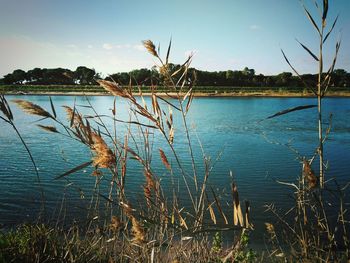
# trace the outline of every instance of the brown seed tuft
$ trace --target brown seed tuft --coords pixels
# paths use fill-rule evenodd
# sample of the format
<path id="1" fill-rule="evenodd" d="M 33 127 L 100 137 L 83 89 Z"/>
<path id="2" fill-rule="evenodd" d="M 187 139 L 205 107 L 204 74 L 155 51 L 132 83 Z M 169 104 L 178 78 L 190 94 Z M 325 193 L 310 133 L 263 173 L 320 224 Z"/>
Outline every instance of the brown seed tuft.
<path id="1" fill-rule="evenodd" d="M 150 200 L 152 196 L 152 190 L 156 189 L 155 188 L 155 184 L 152 173 L 147 169 L 145 169 L 144 174 L 146 179 L 146 183 L 143 188 L 144 190 L 144 195 L 146 199 L 147 205 L 150 206 Z"/>
<path id="2" fill-rule="evenodd" d="M 63 106 L 63 109 L 64 107 L 67 114 L 67 118 L 69 122 L 70 120 L 71 126 L 79 127 L 80 126 L 84 126 L 81 114 L 79 114 L 76 110 L 71 108 L 72 107 L 67 106 Z"/>
<path id="3" fill-rule="evenodd" d="M 116 83 L 110 81 L 102 80 L 98 80 L 97 82 L 106 90 L 112 94 L 116 96 L 127 97 L 127 91 L 123 89 Z"/>
<path id="4" fill-rule="evenodd" d="M 144 243 L 145 239 L 145 234 L 144 230 L 141 226 L 140 224 L 135 217 L 132 217 L 132 227 L 131 229 L 134 237 L 133 237 L 132 241 L 137 244 L 141 244 Z"/>
<path id="5" fill-rule="evenodd" d="M 26 100 L 17 99 L 15 100 L 11 100 L 15 103 L 25 112 L 29 114 L 36 115 L 49 118 L 53 118 L 53 116 L 48 112 L 38 105 Z"/>
<path id="6" fill-rule="evenodd" d="M 112 216 L 111 220 L 110 229 L 115 232 L 116 232 L 123 226 L 123 222 L 116 216 Z"/>
<path id="7" fill-rule="evenodd" d="M 163 150 L 161 149 L 159 149 L 161 159 L 166 168 L 169 170 L 171 169 L 171 167 L 165 154 Z"/>
<path id="8" fill-rule="evenodd" d="M 57 129 L 53 126 L 46 126 L 38 124 L 37 125 L 37 126 L 46 131 L 57 133 L 58 133 Z"/>
<path id="9" fill-rule="evenodd" d="M 303 163 L 303 175 L 306 179 L 308 183 L 309 188 L 311 189 L 316 187 L 317 185 L 317 177 L 315 175 L 313 170 L 312 170 L 310 165 L 308 161 L 306 160 L 304 160 Z"/>
<path id="10" fill-rule="evenodd" d="M 148 51 L 151 54 L 156 57 L 158 57 L 158 52 L 157 54 L 156 49 L 154 43 L 150 40 L 144 40 L 146 41 L 142 41 L 142 42 L 144 46 Z"/>
<path id="11" fill-rule="evenodd" d="M 110 148 L 107 145 L 101 136 L 100 136 L 95 133 L 91 133 L 93 143 L 92 146 L 91 146 L 96 155 L 93 158 L 93 164 L 101 168 L 106 168 L 110 167 L 114 164 L 115 164 L 116 159 L 114 154 Z"/>
<path id="12" fill-rule="evenodd" d="M 273 238 L 275 235 L 275 230 L 274 226 L 270 223 L 265 223 L 266 230 Z"/>

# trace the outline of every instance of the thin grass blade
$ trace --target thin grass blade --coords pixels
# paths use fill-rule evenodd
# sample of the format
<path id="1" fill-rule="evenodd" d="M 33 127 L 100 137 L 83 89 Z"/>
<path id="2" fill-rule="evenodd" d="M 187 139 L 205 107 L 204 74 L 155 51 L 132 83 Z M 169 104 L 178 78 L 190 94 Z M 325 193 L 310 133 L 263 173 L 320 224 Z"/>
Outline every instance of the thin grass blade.
<path id="1" fill-rule="evenodd" d="M 325 41 L 326 41 L 333 30 L 337 22 L 339 15 L 337 15 L 337 16 L 333 23 L 331 28 L 324 38 L 323 43 L 325 43 Z"/>
<path id="2" fill-rule="evenodd" d="M 299 41 L 296 39 L 296 40 L 309 54 L 317 61 L 319 61 L 318 57 L 307 47 Z"/>
<path id="3" fill-rule="evenodd" d="M 303 4 L 303 7 L 306 13 L 308 18 L 311 22 L 320 35 L 321 35 L 321 34 L 320 30 L 315 21 L 309 12 Z"/>
<path id="4" fill-rule="evenodd" d="M 56 112 L 55 109 L 51 96 L 49 96 L 50 103 L 52 112 L 54 117 L 57 118 Z"/>
<path id="5" fill-rule="evenodd" d="M 317 107 L 317 105 L 306 105 L 302 106 L 299 106 L 291 108 L 278 112 L 277 113 L 266 118 L 267 119 L 269 119 L 279 116 L 292 112 L 306 109 L 313 108 Z"/>
<path id="6" fill-rule="evenodd" d="M 166 59 L 166 64 L 168 64 L 168 61 L 170 53 L 172 41 L 171 37 L 170 40 L 167 52 Z"/>
<path id="7" fill-rule="evenodd" d="M 79 165 L 72 169 L 56 177 L 55 176 L 55 180 L 56 180 L 69 175 L 78 171 L 90 165 L 91 163 L 92 165 L 92 161 L 89 161 L 84 163 L 80 165 Z"/>

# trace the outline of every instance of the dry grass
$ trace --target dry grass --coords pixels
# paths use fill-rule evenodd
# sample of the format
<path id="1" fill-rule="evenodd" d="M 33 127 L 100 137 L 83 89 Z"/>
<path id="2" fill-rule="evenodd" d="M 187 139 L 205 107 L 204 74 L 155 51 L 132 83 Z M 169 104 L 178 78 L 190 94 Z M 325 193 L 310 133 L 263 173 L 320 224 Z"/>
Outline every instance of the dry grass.
<path id="1" fill-rule="evenodd" d="M 93 166 L 93 177 L 96 181 L 91 202 L 91 209 L 89 213 L 93 218 L 87 218 L 87 228 L 75 227 L 65 231 L 48 227 L 46 231 L 65 236 L 54 243 L 46 243 L 54 251 L 59 251 L 55 257 L 45 247 L 37 246 L 25 251 L 23 255 L 17 250 L 6 247 L 20 258 L 33 256 L 38 260 L 59 261 L 80 262 L 88 259 L 93 254 L 91 262 L 119 262 L 123 261 L 140 262 L 169 262 L 173 261 L 186 262 L 201 262 L 216 261 L 222 258 L 226 261 L 231 261 L 246 249 L 247 245 L 242 246 L 241 235 L 251 228 L 249 220 L 249 205 L 242 213 L 237 187 L 232 188 L 233 206 L 223 202 L 208 183 L 210 175 L 210 163 L 206 163 L 206 170 L 204 174 L 198 174 L 186 117 L 190 109 L 194 94 L 194 81 L 189 81 L 192 75 L 190 69 L 191 57 L 185 61 L 180 70 L 172 73 L 168 66 L 171 43 L 168 48 L 166 58 L 162 61 L 152 41 L 144 41 L 145 48 L 160 61 L 159 69 L 169 85 L 167 89 L 172 91 L 176 96 L 158 97 L 156 86 L 152 88 L 151 105 L 147 105 L 141 93 L 141 101 L 134 96 L 132 86 L 122 87 L 114 82 L 102 80 L 98 82 L 105 90 L 129 103 L 129 120 L 119 120 L 115 101 L 112 110 L 112 116 L 98 115 L 88 98 L 86 107 L 92 111 L 92 115 L 85 115 L 79 112 L 79 105 L 64 106 L 68 119 L 63 121 L 56 116 L 55 104 L 50 100 L 52 113 L 31 102 L 22 100 L 13 100 L 17 105 L 27 113 L 49 118 L 54 125 L 37 125 L 42 129 L 80 142 L 91 150 L 91 159 L 56 177 L 61 180 L 89 166 Z M 165 140 L 166 144 L 159 152 L 160 160 L 166 168 L 165 172 L 173 183 L 166 186 L 157 173 L 159 169 L 152 164 L 153 138 Z M 212 232 L 228 231 L 236 236 L 234 243 L 226 249 L 220 249 L 220 255 L 212 250 L 211 240 Z M 186 171 L 174 147 L 177 143 L 174 134 L 175 129 L 187 138 L 188 156 L 192 164 L 192 170 Z M 134 196 L 126 190 L 125 185 L 130 176 L 143 176 L 145 181 L 142 186 L 143 192 L 142 199 L 136 201 Z M 131 174 L 127 168 L 131 159 L 142 167 L 143 174 Z M 129 128 L 124 136 L 117 136 L 117 127 L 122 122 Z M 102 193 L 100 183 L 108 180 L 109 190 Z M 177 113 L 182 122 L 175 127 L 173 118 Z M 113 121 L 112 130 L 105 123 L 106 117 Z M 233 216 L 232 221 L 223 211 L 231 209 Z M 9 115 L 9 110 L 4 103 L 1 111 Z M 183 199 L 192 201 L 190 206 L 182 204 Z M 184 191 L 178 189 L 177 185 L 183 186 Z M 215 216 L 217 207 L 220 217 Z"/>

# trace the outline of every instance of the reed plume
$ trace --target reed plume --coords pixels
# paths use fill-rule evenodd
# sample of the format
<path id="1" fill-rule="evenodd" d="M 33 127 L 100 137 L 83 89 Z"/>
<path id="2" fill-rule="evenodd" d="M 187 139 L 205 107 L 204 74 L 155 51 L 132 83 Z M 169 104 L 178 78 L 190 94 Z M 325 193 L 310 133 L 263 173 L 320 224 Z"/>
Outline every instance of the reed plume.
<path id="1" fill-rule="evenodd" d="M 131 230 L 133 235 L 132 243 L 133 242 L 137 244 L 141 244 L 144 243 L 145 239 L 146 239 L 144 230 L 141 226 L 140 224 L 134 216 L 132 216 L 132 226 Z"/>
<path id="2" fill-rule="evenodd" d="M 155 183 L 151 172 L 147 169 L 145 169 L 144 174 L 146 179 L 146 183 L 143 188 L 144 188 L 144 195 L 146 199 L 147 205 L 150 206 L 150 200 L 152 196 L 152 189 L 155 189 Z"/>
<path id="3" fill-rule="evenodd" d="M 165 154 L 163 150 L 161 149 L 159 149 L 160 156 L 163 163 L 168 170 L 172 169 L 171 168 L 171 167 Z"/>
<path id="4" fill-rule="evenodd" d="M 49 132 L 58 133 L 57 129 L 55 128 L 57 127 L 52 126 L 48 126 L 37 124 L 37 126 L 44 130 Z"/>
<path id="5" fill-rule="evenodd" d="M 308 161 L 304 160 L 303 163 L 303 175 L 306 179 L 308 183 L 309 188 L 315 188 L 317 185 L 318 181 L 316 176 L 315 175 L 313 170 L 312 170 L 310 165 Z"/>
<path id="6" fill-rule="evenodd" d="M 53 118 L 53 116 L 48 112 L 38 105 L 28 101 L 19 99 L 15 99 L 17 100 L 11 100 L 25 112 L 32 115 L 36 115 L 49 118 Z"/>
<path id="7" fill-rule="evenodd" d="M 150 54 L 151 54 L 156 57 L 158 57 L 158 54 L 155 47 L 154 43 L 150 40 L 144 40 L 146 41 L 142 41 L 142 42 L 144 46 Z"/>
<path id="8" fill-rule="evenodd" d="M 106 90 L 112 94 L 116 96 L 119 96 L 127 98 L 128 97 L 127 94 L 126 90 L 122 89 L 124 88 L 119 87 L 119 84 L 110 81 L 102 80 L 98 80 L 97 82 Z"/>
<path id="9" fill-rule="evenodd" d="M 100 136 L 95 133 L 91 133 L 93 143 L 92 146 L 91 146 L 96 155 L 93 158 L 93 164 L 101 168 L 108 168 L 115 164 L 116 160 L 114 153 L 112 151 L 107 145 L 101 136 Z"/>
<path id="10" fill-rule="evenodd" d="M 116 232 L 122 228 L 123 226 L 123 222 L 119 219 L 120 218 L 116 216 L 112 216 L 110 225 L 110 229 L 115 232 Z"/>

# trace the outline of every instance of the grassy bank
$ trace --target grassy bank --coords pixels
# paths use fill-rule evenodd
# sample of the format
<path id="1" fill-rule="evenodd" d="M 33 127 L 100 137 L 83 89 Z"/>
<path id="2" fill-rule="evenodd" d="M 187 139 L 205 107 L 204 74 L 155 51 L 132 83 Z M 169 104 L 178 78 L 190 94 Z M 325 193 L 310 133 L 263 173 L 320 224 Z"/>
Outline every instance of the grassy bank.
<path id="1" fill-rule="evenodd" d="M 285 97 L 302 96 L 313 96 L 313 94 L 302 88 L 298 87 L 275 87 L 271 88 L 257 87 L 239 87 L 217 86 L 201 86 L 195 87 L 194 92 L 195 96 L 252 96 L 273 96 L 280 97 L 287 96 Z M 110 95 L 101 86 L 95 85 L 17 85 L 0 85 L 0 93 L 7 94 L 26 94 L 71 95 Z M 346 87 L 334 87 L 329 90 L 328 96 L 343 96 L 347 97 L 350 96 L 350 89 Z M 155 87 L 157 94 L 164 94 L 169 92 L 170 94 L 175 95 L 174 93 L 166 87 Z M 150 95 L 152 91 L 151 87 L 145 86 L 141 88 L 144 95 Z M 139 91 L 138 87 L 133 87 L 132 92 L 138 95 Z"/>

